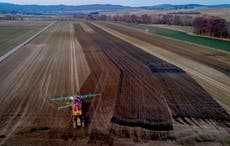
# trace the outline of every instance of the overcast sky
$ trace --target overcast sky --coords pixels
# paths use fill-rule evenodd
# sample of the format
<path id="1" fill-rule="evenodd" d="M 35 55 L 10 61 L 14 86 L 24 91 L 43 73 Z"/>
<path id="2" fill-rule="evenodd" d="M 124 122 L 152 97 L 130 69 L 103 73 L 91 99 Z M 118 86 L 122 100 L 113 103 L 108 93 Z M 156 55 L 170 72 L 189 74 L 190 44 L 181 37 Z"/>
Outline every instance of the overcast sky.
<path id="1" fill-rule="evenodd" d="M 186 4 L 191 3 L 211 5 L 216 4 L 230 4 L 230 0 L 4 0 L 2 1 L 0 0 L 0 2 L 6 2 L 18 4 L 46 4 L 44 5 L 50 4 L 54 5 L 59 4 L 72 5 L 76 5 L 95 4 L 115 4 L 131 6 L 146 6 L 150 5 L 167 4 Z"/>

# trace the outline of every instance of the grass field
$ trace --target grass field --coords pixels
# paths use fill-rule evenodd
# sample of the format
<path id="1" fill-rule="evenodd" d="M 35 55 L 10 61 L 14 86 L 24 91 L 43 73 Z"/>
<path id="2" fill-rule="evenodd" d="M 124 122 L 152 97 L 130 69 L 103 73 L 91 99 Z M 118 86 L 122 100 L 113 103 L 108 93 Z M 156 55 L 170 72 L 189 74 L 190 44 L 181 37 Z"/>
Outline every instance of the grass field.
<path id="1" fill-rule="evenodd" d="M 216 38 L 211 38 L 199 36 L 196 36 L 190 35 L 185 32 L 178 31 L 170 29 L 165 28 L 161 28 L 152 26 L 148 26 L 132 24 L 129 24 L 121 23 L 135 28 L 146 30 L 144 29 L 149 29 L 149 32 L 163 36 L 176 39 L 193 43 L 197 44 L 202 45 L 216 49 L 218 49 L 226 51 L 230 51 L 230 41 L 215 39 Z"/>
<path id="2" fill-rule="evenodd" d="M 40 30 L 48 24 L 49 23 L 31 23 L 23 24 L 19 22 L 9 23 L 5 22 L 7 23 L 0 23 L 0 56 L 1 56 L 21 43 Z"/>

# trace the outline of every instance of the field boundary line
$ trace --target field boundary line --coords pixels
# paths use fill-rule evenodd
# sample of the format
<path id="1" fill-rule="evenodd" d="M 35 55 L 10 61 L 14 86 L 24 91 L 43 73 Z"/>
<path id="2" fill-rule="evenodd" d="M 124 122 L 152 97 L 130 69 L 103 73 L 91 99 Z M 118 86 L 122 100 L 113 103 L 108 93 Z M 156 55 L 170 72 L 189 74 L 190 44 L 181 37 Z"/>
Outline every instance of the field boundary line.
<path id="1" fill-rule="evenodd" d="M 56 22 L 52 22 L 54 23 L 51 23 L 35 34 L 22 43 L 15 47 L 11 50 L 7 52 L 7 53 L 0 57 L 0 63 L 6 59 L 8 57 L 18 50 L 20 48 L 24 46 L 34 39 L 39 35 L 46 30 Z"/>

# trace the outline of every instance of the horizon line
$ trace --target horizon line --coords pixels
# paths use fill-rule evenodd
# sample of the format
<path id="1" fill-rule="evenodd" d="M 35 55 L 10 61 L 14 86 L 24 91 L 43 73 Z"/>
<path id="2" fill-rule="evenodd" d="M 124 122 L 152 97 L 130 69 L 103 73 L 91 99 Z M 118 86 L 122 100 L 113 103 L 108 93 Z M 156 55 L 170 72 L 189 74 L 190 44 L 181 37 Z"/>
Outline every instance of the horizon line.
<path id="1" fill-rule="evenodd" d="M 1 3 L 10 4 L 16 5 L 27 6 L 33 5 L 42 6 L 55 6 L 59 5 L 68 6 L 80 6 L 95 5 L 113 5 L 118 6 L 131 7 L 135 7 L 133 8 L 138 7 L 152 6 L 167 5 L 172 5 L 176 6 L 179 5 L 177 6 L 186 5 L 195 5 L 210 6 L 225 5 L 230 5 L 230 2 L 229 4 L 225 3 L 219 4 L 209 4 L 211 5 L 205 4 L 193 3 L 179 4 L 163 3 L 162 4 L 150 5 L 135 6 L 125 5 L 119 4 L 103 3 L 99 3 L 85 4 L 81 5 L 67 4 L 60 3 L 58 4 L 24 4 L 16 3 L 4 2 L 0 2 L 1 5 Z"/>

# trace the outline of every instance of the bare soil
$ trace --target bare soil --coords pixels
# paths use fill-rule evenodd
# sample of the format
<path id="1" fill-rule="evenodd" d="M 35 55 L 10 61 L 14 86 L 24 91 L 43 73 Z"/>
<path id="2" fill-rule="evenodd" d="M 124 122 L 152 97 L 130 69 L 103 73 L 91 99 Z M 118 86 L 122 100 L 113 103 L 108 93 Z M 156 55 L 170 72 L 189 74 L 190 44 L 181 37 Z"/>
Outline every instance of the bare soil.
<path id="1" fill-rule="evenodd" d="M 0 64 L 0 73 L 1 79 L 0 88 L 1 106 L 0 115 L 1 119 L 0 126 L 0 132 L 3 138 L 1 138 L 1 145 L 13 137 L 18 134 L 20 140 L 20 131 L 27 129 L 27 133 L 39 131 L 45 131 L 50 133 L 46 138 L 55 136 L 55 131 L 60 128 L 60 129 L 65 128 L 65 129 L 72 128 L 71 119 L 71 114 L 70 110 L 58 111 L 56 106 L 66 103 L 54 103 L 49 101 L 49 98 L 53 97 L 57 97 L 78 94 L 80 81 L 83 82 L 89 73 L 89 69 L 83 57 L 79 57 L 80 55 L 81 49 L 75 45 L 71 47 L 76 39 L 72 38 L 73 37 L 70 23 L 58 23 L 54 26 L 27 45 L 19 50 Z M 74 58 L 82 60 L 80 61 L 73 60 Z M 82 72 L 81 74 L 77 72 Z"/>
<path id="2" fill-rule="evenodd" d="M 215 98 L 229 113 L 230 111 L 230 106 L 229 102 L 230 94 L 230 84 L 229 86 L 230 79 L 228 76 L 212 67 L 198 61 L 195 58 L 195 56 L 197 55 L 193 54 L 189 49 L 187 53 L 190 52 L 190 54 L 194 56 L 194 57 L 193 59 L 185 56 L 180 55 L 182 54 L 177 54 L 172 51 L 163 48 L 166 46 L 170 45 L 169 43 L 165 44 L 163 42 L 161 47 L 156 46 L 154 43 L 150 41 L 148 42 L 144 40 L 143 41 L 134 36 L 130 35 L 131 33 L 124 34 L 124 33 L 108 28 L 104 24 L 102 28 L 101 22 L 99 26 L 99 27 L 117 37 L 138 47 L 151 54 L 160 58 L 177 66 L 181 68 L 194 78 L 197 82 Z M 207 55 L 214 51 L 217 53 L 221 53 L 224 54 L 221 59 L 226 60 L 223 62 L 227 65 L 229 65 L 228 57 L 230 53 L 226 52 L 221 52 L 216 50 L 205 48 L 203 48 Z M 129 30 L 138 33 L 136 34 L 141 34 L 140 36 L 146 37 L 157 40 L 159 36 L 156 37 L 156 36 L 148 34 L 138 30 L 125 27 L 125 31 L 124 32 Z M 218 62 L 219 58 L 220 57 L 212 57 Z M 179 42 L 174 42 L 171 39 L 172 43 L 173 43 L 180 45 Z M 186 43 L 185 45 L 190 46 L 191 44 L 190 43 Z M 117 26 L 122 27 L 121 25 L 114 25 L 114 27 Z M 200 46 L 195 45 L 198 50 Z M 183 44 L 184 42 L 179 41 Z M 160 39 L 162 38 L 161 36 Z M 179 52 L 179 47 L 178 50 Z"/>
<path id="3" fill-rule="evenodd" d="M 105 31 L 101 26 L 83 22 L 79 23 L 75 22 L 57 22 L 45 32 L 0 63 L 0 97 L 1 101 L 0 106 L 0 145 L 165 145 L 218 144 L 229 144 L 229 115 L 212 97 L 205 89 L 207 83 L 200 85 L 183 68 L 180 68 L 145 50 L 124 39 L 118 38 Z M 79 129 L 72 129 L 71 114 L 70 109 L 58 111 L 57 107 L 66 103 L 53 102 L 49 101 L 50 98 L 70 95 L 94 93 L 95 92 L 103 94 L 98 97 L 84 101 L 84 111 L 87 121 L 87 127 Z M 224 64 L 218 64 L 223 68 Z M 224 81 L 222 83 L 227 86 Z"/>
<path id="4" fill-rule="evenodd" d="M 124 34 L 129 35 L 140 40 L 144 41 L 166 50 L 177 54 L 190 59 L 206 65 L 216 69 L 224 73 L 229 76 L 230 70 L 230 62 L 229 64 L 230 53 L 228 53 L 212 49 L 208 49 L 208 48 L 189 43 L 188 43 L 181 41 L 173 40 L 169 38 L 163 37 L 156 35 L 150 34 L 143 31 L 138 31 L 138 34 L 136 29 L 132 29 L 132 28 L 119 25 L 111 25 L 111 23 L 102 23 L 105 25 Z"/>

